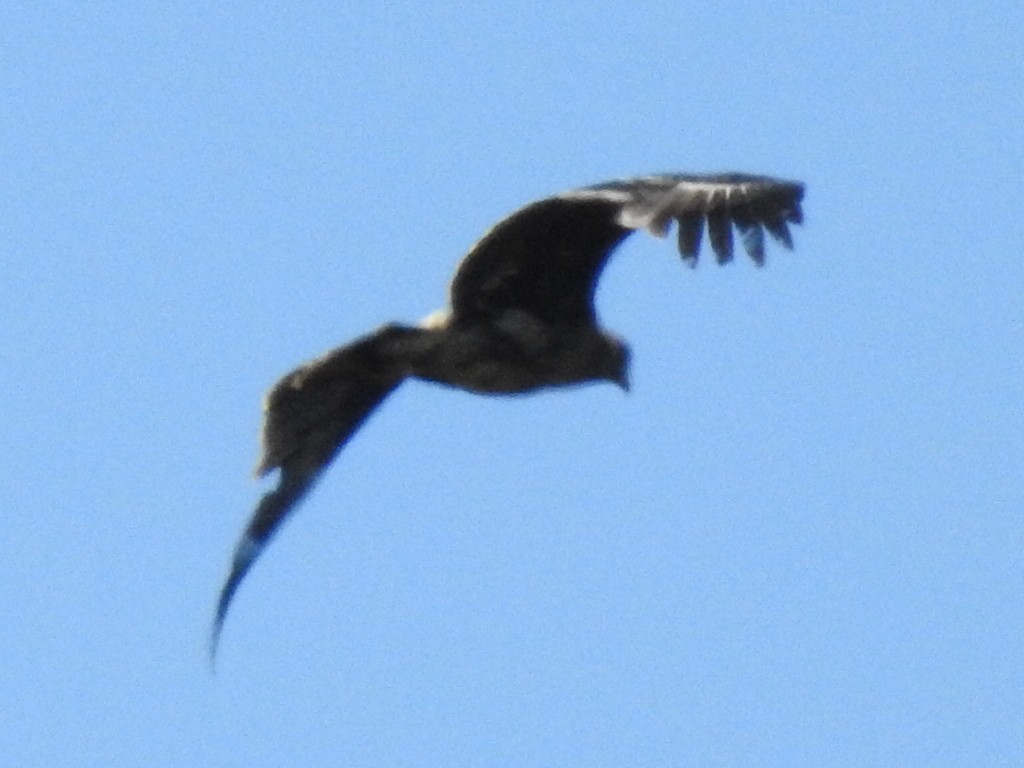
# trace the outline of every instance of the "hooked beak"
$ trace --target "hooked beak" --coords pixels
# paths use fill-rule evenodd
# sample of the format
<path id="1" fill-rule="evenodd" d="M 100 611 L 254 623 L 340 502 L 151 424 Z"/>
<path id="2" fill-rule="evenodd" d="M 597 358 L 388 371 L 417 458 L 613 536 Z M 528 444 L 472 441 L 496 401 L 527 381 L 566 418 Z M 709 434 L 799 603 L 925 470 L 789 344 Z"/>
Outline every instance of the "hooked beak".
<path id="1" fill-rule="evenodd" d="M 619 375 L 613 378 L 613 382 L 624 392 L 628 394 L 631 386 L 628 369 L 624 369 Z"/>

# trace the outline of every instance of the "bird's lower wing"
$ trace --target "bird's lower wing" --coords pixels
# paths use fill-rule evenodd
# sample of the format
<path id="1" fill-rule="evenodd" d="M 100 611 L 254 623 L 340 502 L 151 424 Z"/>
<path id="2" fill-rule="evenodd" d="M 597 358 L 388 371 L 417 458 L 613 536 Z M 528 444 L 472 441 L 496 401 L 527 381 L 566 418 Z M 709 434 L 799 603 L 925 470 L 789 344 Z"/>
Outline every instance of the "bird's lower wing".
<path id="1" fill-rule="evenodd" d="M 264 475 L 275 469 L 280 469 L 278 486 L 263 496 L 237 544 L 229 573 L 220 593 L 211 638 L 211 657 L 215 653 L 219 635 L 231 601 L 241 581 L 279 526 L 313 485 L 324 469 L 375 409 L 403 380 L 404 374 L 383 351 L 389 340 L 383 331 L 331 352 L 297 369 L 278 382 L 266 396 L 261 457 L 255 473 Z"/>

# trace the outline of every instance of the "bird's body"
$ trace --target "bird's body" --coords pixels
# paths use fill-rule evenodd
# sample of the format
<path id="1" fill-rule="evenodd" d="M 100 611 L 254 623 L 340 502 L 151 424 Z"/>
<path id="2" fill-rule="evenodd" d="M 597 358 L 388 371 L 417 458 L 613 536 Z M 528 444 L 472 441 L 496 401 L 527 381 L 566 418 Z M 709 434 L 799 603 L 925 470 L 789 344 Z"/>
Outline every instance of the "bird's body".
<path id="1" fill-rule="evenodd" d="M 230 574 L 221 592 L 214 625 L 213 649 L 236 587 L 275 530 L 352 435 L 395 388 L 410 377 L 482 394 L 505 395 L 607 380 L 628 389 L 629 350 L 624 341 L 599 327 L 593 302 L 598 279 L 614 248 L 636 228 L 663 237 L 674 220 L 678 226 L 678 246 L 683 259 L 694 265 L 705 225 L 719 263 L 732 259 L 732 227 L 739 231 L 747 254 L 759 265 L 764 262 L 763 230 L 791 248 L 788 223 L 800 223 L 803 185 L 762 177 L 732 174 L 715 176 L 661 175 L 586 187 L 532 203 L 498 223 L 469 251 L 452 279 L 449 308 L 432 314 L 417 326 L 389 324 L 304 365 L 282 378 L 267 394 L 258 475 L 280 469 L 278 486 L 263 497 L 238 544 Z"/>
<path id="2" fill-rule="evenodd" d="M 517 394 L 548 388 L 609 379 L 618 380 L 620 372 L 617 361 L 613 360 L 609 369 L 609 351 L 622 343 L 614 337 L 587 325 L 560 327 L 543 322 L 526 312 L 507 311 L 491 325 L 466 327 L 453 326 L 429 330 L 423 344 L 415 344 L 422 355 L 412 360 L 410 376 L 482 394 Z"/>

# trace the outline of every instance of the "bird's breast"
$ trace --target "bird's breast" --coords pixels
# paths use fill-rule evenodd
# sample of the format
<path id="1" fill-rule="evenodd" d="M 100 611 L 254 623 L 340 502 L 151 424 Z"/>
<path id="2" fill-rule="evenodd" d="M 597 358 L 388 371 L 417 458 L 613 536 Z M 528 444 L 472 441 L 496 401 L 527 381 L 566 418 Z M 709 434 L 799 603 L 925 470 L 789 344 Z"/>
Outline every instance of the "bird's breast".
<path id="1" fill-rule="evenodd" d="M 468 329 L 450 329 L 418 358 L 413 376 L 482 394 L 514 394 L 581 383 L 601 378 L 592 368 L 590 350 L 576 334 L 559 333 L 557 329 L 530 328 L 527 334 L 509 333 L 507 328 L 476 327 Z"/>

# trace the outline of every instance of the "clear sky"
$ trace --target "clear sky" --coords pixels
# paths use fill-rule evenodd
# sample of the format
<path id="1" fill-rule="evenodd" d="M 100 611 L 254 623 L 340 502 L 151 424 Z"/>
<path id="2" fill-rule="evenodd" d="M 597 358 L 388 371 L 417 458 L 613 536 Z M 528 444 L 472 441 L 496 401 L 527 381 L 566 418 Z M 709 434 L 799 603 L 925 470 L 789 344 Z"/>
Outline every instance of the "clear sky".
<path id="1" fill-rule="evenodd" d="M 555 2 L 285 3 L 13 2 L 0 11 L 0 427 L 7 450 L 0 469 L 4 530 L 0 546 L 0 741 L 7 766 L 218 766 L 1024 766 L 1024 63 L 1024 5 L 1006 2 Z M 207 668 L 206 641 L 215 598 L 237 536 L 265 485 L 251 479 L 263 391 L 294 365 L 390 320 L 414 321 L 441 305 L 458 258 L 491 223 L 528 201 L 574 186 L 656 171 L 760 172 L 807 182 L 806 219 L 793 254 L 772 246 L 764 270 L 747 261 L 685 269 L 669 242 L 635 236 L 608 268 L 597 299 L 603 322 L 634 344 L 633 392 L 606 385 L 503 401 L 412 383 L 402 387 L 351 444 L 251 572 L 231 610 L 215 676 Z"/>

